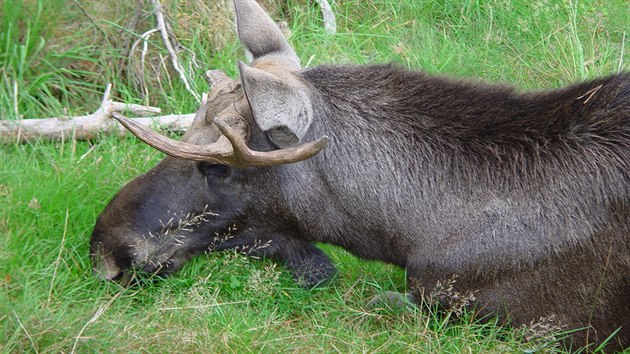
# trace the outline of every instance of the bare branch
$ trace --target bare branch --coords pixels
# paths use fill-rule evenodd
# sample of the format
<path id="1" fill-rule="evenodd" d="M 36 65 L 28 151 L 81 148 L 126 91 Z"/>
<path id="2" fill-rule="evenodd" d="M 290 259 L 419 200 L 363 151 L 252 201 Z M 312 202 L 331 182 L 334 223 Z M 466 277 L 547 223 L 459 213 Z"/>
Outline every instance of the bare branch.
<path id="1" fill-rule="evenodd" d="M 135 33 L 138 25 L 140 21 L 142 15 L 144 2 L 143 0 L 137 0 L 133 15 L 126 28 L 121 31 L 124 38 L 124 42 L 122 46 L 123 50 L 122 54 L 119 60 L 119 63 L 117 67 L 117 72 L 116 76 L 118 77 L 122 76 L 123 71 L 125 71 L 129 62 L 130 62 L 129 58 L 132 52 L 132 48 L 130 46 L 132 36 L 128 35 L 131 33 Z"/>
<path id="2" fill-rule="evenodd" d="M 142 48 L 140 62 L 140 76 L 138 85 L 139 85 L 143 95 L 144 102 L 148 102 L 149 98 L 149 93 L 147 87 L 145 75 L 145 68 L 146 56 L 148 49 L 148 42 L 151 35 L 156 32 L 159 32 L 159 29 L 155 28 L 147 31 L 140 35 L 136 41 L 134 42 L 129 50 L 128 61 L 131 62 L 133 54 L 137 46 L 142 42 Z"/>
<path id="3" fill-rule="evenodd" d="M 142 116 L 159 113 L 160 108 L 131 104 L 126 104 L 112 101 L 110 97 L 111 85 L 108 85 L 99 109 L 95 113 L 84 116 L 57 118 L 12 120 L 0 120 L 0 143 L 21 143 L 38 139 L 51 140 L 63 140 L 67 139 L 88 140 L 101 133 L 118 135 L 122 136 L 126 133 L 126 129 L 118 124 L 111 117 L 114 112 L 130 112 L 135 115 Z M 135 118 L 134 121 L 144 126 L 158 125 L 173 130 L 182 131 L 189 127 L 193 120 L 194 114 L 172 115 L 148 118 Z"/>
<path id="4" fill-rule="evenodd" d="M 337 28 L 335 15 L 330 5 L 327 0 L 317 0 L 318 3 L 321 9 L 322 14 L 324 23 L 324 28 L 327 34 L 332 35 L 336 33 Z"/>
<path id="5" fill-rule="evenodd" d="M 99 32 L 103 35 L 103 39 L 109 42 L 109 38 L 103 29 L 99 26 L 98 25 L 96 21 L 85 9 L 77 0 L 72 0 L 75 4 L 80 10 L 90 21 Z"/>
<path id="6" fill-rule="evenodd" d="M 160 31 L 164 43 L 170 55 L 173 67 L 178 73 L 188 92 L 199 102 L 201 101 L 200 95 L 195 92 L 191 87 L 185 73 L 180 64 L 177 54 L 170 41 L 169 34 L 167 30 L 161 5 L 158 0 L 152 0 L 155 8 L 155 12 L 157 21 L 157 27 Z"/>
<path id="7" fill-rule="evenodd" d="M 100 134 L 123 136 L 128 133 L 126 129 L 112 120 L 102 120 L 93 114 L 85 116 L 62 118 L 28 119 L 20 120 L 0 120 L 0 144 L 23 143 L 36 140 L 90 140 Z M 173 131 L 184 132 L 192 123 L 195 114 L 176 114 L 162 116 L 138 118 L 133 118 L 134 122 L 147 127 L 156 126 Z"/>

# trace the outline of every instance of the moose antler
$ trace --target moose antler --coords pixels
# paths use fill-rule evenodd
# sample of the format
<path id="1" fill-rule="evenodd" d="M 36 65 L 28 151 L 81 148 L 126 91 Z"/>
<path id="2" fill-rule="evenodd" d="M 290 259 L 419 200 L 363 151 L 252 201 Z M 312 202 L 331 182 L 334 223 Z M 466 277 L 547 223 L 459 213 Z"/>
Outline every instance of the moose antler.
<path id="1" fill-rule="evenodd" d="M 217 118 L 213 121 L 230 144 L 228 144 L 221 138 L 214 143 L 206 145 L 196 145 L 168 138 L 157 133 L 133 121 L 118 113 L 114 113 L 113 117 L 129 130 L 133 134 L 144 142 L 162 152 L 174 157 L 197 161 L 207 161 L 239 168 L 258 166 L 271 166 L 299 162 L 312 157 L 326 147 L 329 138 L 325 136 L 313 142 L 306 143 L 297 147 L 266 152 L 254 151 L 248 147 L 242 135 L 232 128 L 222 118 Z"/>

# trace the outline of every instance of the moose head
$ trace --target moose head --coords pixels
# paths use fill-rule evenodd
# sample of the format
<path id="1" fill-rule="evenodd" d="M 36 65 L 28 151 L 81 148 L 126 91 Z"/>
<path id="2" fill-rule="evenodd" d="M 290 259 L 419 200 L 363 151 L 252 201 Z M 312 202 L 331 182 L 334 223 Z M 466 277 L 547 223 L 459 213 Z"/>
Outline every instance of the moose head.
<path id="1" fill-rule="evenodd" d="M 273 173 L 274 167 L 295 163 L 311 158 L 325 148 L 329 138 L 324 136 L 312 142 L 302 142 L 314 116 L 303 84 L 293 73 L 300 69 L 299 60 L 279 29 L 255 1 L 237 1 L 235 5 L 239 37 L 254 59 L 250 65 L 239 62 L 240 81 L 235 81 L 218 71 L 208 72 L 212 90 L 199 109 L 190 128 L 180 141 L 162 136 L 120 115 L 114 117 L 144 142 L 169 155 L 150 171 L 127 184 L 113 199 L 99 217 L 91 237 L 91 251 L 95 274 L 104 279 L 119 279 L 127 272 L 142 271 L 162 275 L 173 273 L 189 259 L 198 253 L 237 248 L 295 264 L 295 278 L 309 287 L 331 276 L 334 269 L 319 250 L 307 242 L 286 244 L 274 236 L 270 211 L 279 201 L 273 185 L 278 183 Z M 304 264 L 312 264 L 312 269 L 304 269 Z M 250 215 L 262 215 L 254 219 Z"/>

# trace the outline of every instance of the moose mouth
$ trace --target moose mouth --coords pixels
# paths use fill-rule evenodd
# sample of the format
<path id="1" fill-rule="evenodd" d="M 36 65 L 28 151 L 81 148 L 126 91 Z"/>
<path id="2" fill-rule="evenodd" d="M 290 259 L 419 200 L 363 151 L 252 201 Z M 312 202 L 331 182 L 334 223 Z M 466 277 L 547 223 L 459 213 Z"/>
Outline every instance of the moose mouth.
<path id="1" fill-rule="evenodd" d="M 146 236 L 133 233 L 130 237 L 139 241 L 122 247 L 104 248 L 102 243 L 96 243 L 92 254 L 93 274 L 103 280 L 109 280 L 118 282 L 125 286 L 133 283 L 135 279 L 156 278 L 163 278 L 172 274 L 182 267 L 187 260 L 199 253 L 190 242 L 185 242 L 189 237 L 178 234 L 171 234 L 165 233 L 166 237 L 150 235 Z"/>
<path id="2" fill-rule="evenodd" d="M 206 207 L 202 212 L 175 216 L 166 222 L 160 221 L 161 228 L 157 231 L 146 234 L 141 234 L 127 230 L 123 233 L 127 235 L 124 239 L 136 239 L 133 243 L 122 246 L 103 247 L 102 242 L 96 242 L 93 246 L 92 256 L 93 274 L 98 278 L 104 280 L 115 281 L 124 286 L 136 283 L 140 280 L 165 278 L 175 273 L 190 259 L 202 253 L 207 254 L 233 247 L 234 235 L 238 230 L 232 222 L 222 219 L 216 214 L 209 212 Z M 223 228 L 223 232 L 215 233 L 214 237 L 205 236 L 217 223 L 229 225 Z M 211 218 L 214 223 L 210 223 Z"/>
<path id="3" fill-rule="evenodd" d="M 93 255 L 93 274 L 100 279 L 105 280 L 114 281 L 125 287 L 152 279 L 161 279 L 169 276 L 177 271 L 193 254 L 177 250 L 168 254 L 153 255 L 151 258 L 143 258 L 139 261 L 134 261 L 131 265 L 126 267 L 119 265 L 115 258 L 111 253 L 106 255 L 98 252 Z"/>

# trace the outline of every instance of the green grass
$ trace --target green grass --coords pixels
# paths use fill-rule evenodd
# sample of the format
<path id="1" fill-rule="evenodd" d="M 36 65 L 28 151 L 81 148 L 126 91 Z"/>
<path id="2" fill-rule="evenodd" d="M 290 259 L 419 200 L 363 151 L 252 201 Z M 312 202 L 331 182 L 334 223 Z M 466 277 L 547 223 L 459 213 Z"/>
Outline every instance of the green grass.
<path id="1" fill-rule="evenodd" d="M 130 138 L 102 137 L 91 142 L 34 143 L 0 146 L 0 349 L 4 352 L 309 352 L 515 352 L 536 348 L 537 344 L 521 342 L 521 332 L 489 323 L 481 324 L 466 316 L 458 320 L 423 308 L 410 311 L 365 310 L 366 299 L 384 290 L 405 290 L 404 272 L 389 265 L 358 260 L 339 248 L 324 247 L 339 269 L 339 276 L 327 287 L 308 291 L 297 288 L 283 268 L 230 253 L 198 257 L 172 278 L 137 288 L 122 289 L 116 284 L 99 282 L 92 276 L 88 253 L 89 236 L 97 215 L 122 185 L 157 162 L 162 155 Z M 556 87 L 582 79 L 629 69 L 630 8 L 626 0 L 552 1 L 357 0 L 335 2 L 339 33 L 333 37 L 325 35 L 315 1 L 269 1 L 292 30 L 291 40 L 304 63 L 375 63 L 392 61 L 434 73 L 516 84 L 523 88 Z M 105 8 L 95 1 L 81 1 L 90 20 L 71 2 L 5 0 L 0 7 L 0 118 L 41 117 L 86 113 L 96 109 L 106 82 L 115 82 L 115 94 L 120 100 L 158 105 L 166 112 L 192 112 L 197 104 L 171 70 L 152 71 L 160 65 L 145 66 L 146 96 L 136 82 L 144 75 L 135 65 L 121 69 L 120 61 L 137 54 L 125 56 L 123 45 L 133 7 L 118 5 Z M 205 18 L 208 8 L 185 1 L 164 2 L 179 41 L 197 55 L 201 68 L 190 71 L 196 92 L 207 90 L 202 74 L 206 69 L 221 68 L 234 75 L 236 61 L 243 56 L 227 24 Z M 157 35 L 148 42 L 148 57 L 152 60 L 166 53 Z M 149 17 L 132 33 L 141 34 L 153 25 Z M 189 54 L 181 54 L 185 65 L 193 59 Z"/>

